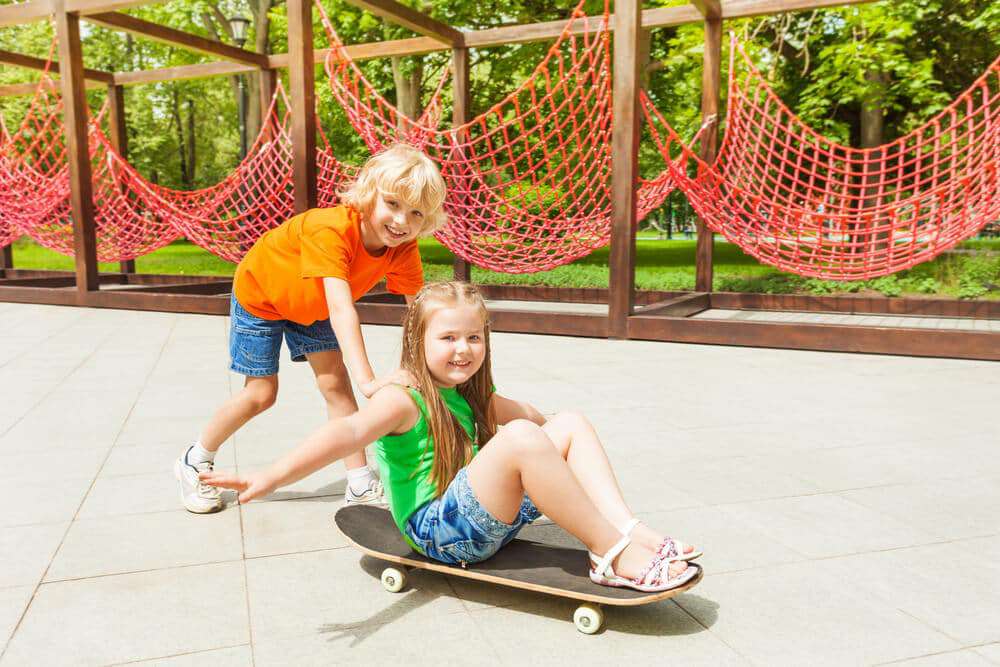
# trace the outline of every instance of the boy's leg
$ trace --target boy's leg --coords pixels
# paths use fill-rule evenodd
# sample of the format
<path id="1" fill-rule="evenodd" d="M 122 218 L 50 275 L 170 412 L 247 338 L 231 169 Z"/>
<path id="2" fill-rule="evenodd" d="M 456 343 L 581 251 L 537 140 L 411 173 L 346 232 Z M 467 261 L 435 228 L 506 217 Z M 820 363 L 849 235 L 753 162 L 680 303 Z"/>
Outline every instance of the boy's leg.
<path id="1" fill-rule="evenodd" d="M 328 417 L 332 419 L 347 416 L 357 412 L 358 408 L 348 373 L 340 351 L 333 350 L 308 353 L 306 357 L 316 377 L 317 384 L 326 404 Z M 367 464 L 367 460 L 364 449 L 344 459 L 348 480 L 348 487 L 345 491 L 345 495 L 350 502 L 373 502 L 381 499 L 380 489 Z"/>
<path id="2" fill-rule="evenodd" d="M 622 530 L 634 515 L 624 500 L 616 477 L 595 429 L 584 416 L 573 413 L 560 413 L 549 420 L 542 427 L 585 490 L 588 496 L 609 522 Z M 651 548 L 657 548 L 664 536 L 641 523 L 632 531 L 633 538 Z M 689 552 L 693 549 L 688 545 L 685 550 Z"/>
<path id="3" fill-rule="evenodd" d="M 545 432 L 536 425 L 525 420 L 515 420 L 504 427 L 477 455 L 468 466 L 469 483 L 480 504 L 496 518 L 509 524 L 516 518 L 526 492 L 538 509 L 586 545 L 589 550 L 600 557 L 622 538 L 619 529 L 604 518 Z M 612 565 L 621 576 L 637 577 L 654 557 L 655 551 L 637 542 L 632 542 Z M 687 564 L 679 562 L 670 564 L 670 572 L 673 577 L 685 570 Z"/>

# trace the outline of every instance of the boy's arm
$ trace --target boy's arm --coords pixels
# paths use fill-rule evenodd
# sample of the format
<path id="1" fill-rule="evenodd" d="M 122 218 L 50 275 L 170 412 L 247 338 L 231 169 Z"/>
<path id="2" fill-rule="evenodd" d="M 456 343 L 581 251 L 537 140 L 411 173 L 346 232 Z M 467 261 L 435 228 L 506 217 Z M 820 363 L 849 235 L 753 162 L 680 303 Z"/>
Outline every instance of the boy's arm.
<path id="1" fill-rule="evenodd" d="M 547 421 L 544 415 L 530 404 L 526 402 L 509 399 L 498 394 L 494 393 L 492 397 L 492 404 L 498 425 L 505 424 L 516 419 L 526 419 L 542 426 Z"/>
<path id="2" fill-rule="evenodd" d="M 216 472 L 202 473 L 199 479 L 210 485 L 239 491 L 239 501 L 243 503 L 268 494 L 280 487 L 296 482 L 321 468 L 362 449 L 369 443 L 389 433 L 401 430 L 415 419 L 416 407 L 405 391 L 396 386 L 379 392 L 357 412 L 349 416 L 329 421 L 311 435 L 296 448 L 279 459 L 263 471 L 242 476 Z"/>
<path id="3" fill-rule="evenodd" d="M 347 281 L 339 278 L 325 277 L 323 282 L 330 318 L 331 325 L 336 336 L 346 365 L 350 374 L 363 394 L 369 399 L 380 387 L 374 383 L 375 377 L 368 358 L 361 331 L 360 324 L 350 287 Z"/>

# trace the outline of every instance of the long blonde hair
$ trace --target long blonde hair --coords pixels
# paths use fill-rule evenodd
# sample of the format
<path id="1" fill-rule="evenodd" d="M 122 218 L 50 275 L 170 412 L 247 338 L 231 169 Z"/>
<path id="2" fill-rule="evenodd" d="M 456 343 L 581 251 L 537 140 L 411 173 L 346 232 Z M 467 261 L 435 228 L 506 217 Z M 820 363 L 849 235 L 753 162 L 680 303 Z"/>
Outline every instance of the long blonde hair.
<path id="1" fill-rule="evenodd" d="M 420 209 L 424 214 L 420 235 L 430 234 L 446 222 L 447 218 L 443 208 L 446 191 L 446 185 L 437 167 L 425 154 L 413 147 L 405 144 L 396 144 L 371 157 L 359 172 L 356 179 L 345 189 L 337 193 L 341 202 L 357 210 L 367 219 L 373 211 L 377 194 L 381 193 L 399 198 L 409 206 Z"/>
<path id="2" fill-rule="evenodd" d="M 483 445 L 495 435 L 497 427 L 491 400 L 493 392 L 488 314 L 484 300 L 476 287 L 464 282 L 450 281 L 429 284 L 422 288 L 408 309 L 404 323 L 401 366 L 413 375 L 427 408 L 426 418 L 434 447 L 434 459 L 430 479 L 436 485 L 437 497 L 441 496 L 460 469 L 472 459 L 472 444 Z M 453 307 L 460 305 L 471 305 L 477 307 L 483 319 L 485 355 L 482 365 L 467 381 L 457 387 L 458 392 L 471 406 L 475 420 L 477 443 L 473 443 L 454 415 L 448 409 L 436 388 L 426 362 L 424 343 L 429 316 L 438 307 Z"/>

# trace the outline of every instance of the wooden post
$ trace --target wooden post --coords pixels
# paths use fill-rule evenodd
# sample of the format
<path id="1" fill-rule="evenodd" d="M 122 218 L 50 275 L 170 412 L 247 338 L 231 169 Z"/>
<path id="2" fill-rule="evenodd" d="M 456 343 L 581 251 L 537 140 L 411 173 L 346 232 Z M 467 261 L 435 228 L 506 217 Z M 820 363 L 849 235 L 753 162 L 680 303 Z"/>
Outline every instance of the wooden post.
<path id="1" fill-rule="evenodd" d="M 63 104 L 66 150 L 69 169 L 71 201 L 71 213 L 73 221 L 76 281 L 79 301 L 86 301 L 85 293 L 100 289 L 96 253 L 95 220 L 95 209 L 93 199 L 91 167 L 88 146 L 88 124 L 79 23 L 79 16 L 66 12 L 64 0 L 55 0 L 53 7 L 60 63 L 60 86 Z"/>
<path id="2" fill-rule="evenodd" d="M 259 100 L 261 123 L 261 127 L 266 126 L 267 122 L 267 116 L 270 106 L 277 84 L 277 71 L 273 69 L 261 69 L 259 72 Z"/>
<path id="3" fill-rule="evenodd" d="M 639 58 L 641 23 L 641 0 L 620 0 L 615 3 L 614 16 L 615 21 L 613 67 L 614 74 L 613 105 L 614 126 L 612 143 L 613 157 L 612 190 L 612 226 L 610 259 L 609 334 L 612 338 L 627 338 L 628 318 L 632 313 L 634 294 L 636 199 L 635 186 L 638 174 L 639 121 Z"/>
<path id="4" fill-rule="evenodd" d="M 702 93 L 701 107 L 703 123 L 709 116 L 718 115 L 720 103 L 722 20 L 718 18 L 706 18 L 704 25 L 705 32 L 704 43 Z M 711 292 L 713 282 L 713 233 L 700 218 L 697 224 L 696 268 L 696 292 Z M 718 120 L 715 120 L 701 141 L 700 158 L 710 164 L 715 161 L 718 145 Z"/>
<path id="5" fill-rule="evenodd" d="M 469 120 L 469 85 L 470 73 L 469 50 L 465 48 L 454 48 L 452 52 L 453 66 L 453 126 L 460 126 Z M 456 255 L 453 264 L 453 276 L 455 280 L 471 282 L 471 264 Z"/>
<path id="6" fill-rule="evenodd" d="M 316 127 L 316 111 L 314 82 L 315 74 L 312 20 L 312 0 L 289 0 L 287 4 L 288 23 L 290 102 L 292 107 L 293 175 L 295 211 L 300 213 L 317 205 Z"/>
<path id="7" fill-rule="evenodd" d="M 120 85 L 109 85 L 107 90 L 108 98 L 108 117 L 109 139 L 116 152 L 124 158 L 127 158 L 128 150 L 124 101 L 124 88 Z M 120 272 L 128 274 L 135 274 L 135 259 L 120 261 Z"/>
<path id="8" fill-rule="evenodd" d="M 6 269 L 14 269 L 13 252 L 13 241 L 8 245 L 3 247 L 0 251 L 0 276 L 3 276 Z"/>

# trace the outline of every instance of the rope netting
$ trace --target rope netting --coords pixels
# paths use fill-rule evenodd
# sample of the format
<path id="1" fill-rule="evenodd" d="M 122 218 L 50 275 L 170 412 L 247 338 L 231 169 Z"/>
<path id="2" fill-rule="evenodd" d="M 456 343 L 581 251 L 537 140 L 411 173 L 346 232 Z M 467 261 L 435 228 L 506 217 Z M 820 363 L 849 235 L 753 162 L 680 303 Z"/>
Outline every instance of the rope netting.
<path id="1" fill-rule="evenodd" d="M 609 243 L 611 224 L 611 173 L 612 87 L 608 5 L 596 31 L 574 34 L 587 17 L 580 2 L 562 32 L 532 74 L 511 94 L 466 124 L 445 131 L 426 121 L 440 115 L 424 113 L 418 121 L 409 121 L 378 92 L 349 57 L 330 22 L 323 17 L 332 48 L 326 63 L 332 93 L 348 114 L 351 123 L 373 152 L 401 138 L 421 147 L 438 163 L 447 184 L 446 210 L 450 221 L 435 236 L 454 253 L 477 266 L 507 273 L 526 273 L 550 269 L 581 257 Z M 654 180 L 640 179 L 638 194 L 640 218 L 661 204 L 674 187 L 671 169 L 665 169 Z"/>
<path id="2" fill-rule="evenodd" d="M 114 148 L 100 127 L 101 114 L 90 122 L 88 136 L 92 168 L 98 260 L 107 262 L 131 259 L 151 252 L 182 236 L 221 258 L 237 262 L 261 234 L 294 215 L 289 104 L 280 83 L 256 141 L 236 170 L 215 186 L 193 191 L 174 190 L 151 183 L 139 174 Z M 72 256 L 74 248 L 61 100 L 48 94 L 52 81 L 43 81 L 20 127 L 13 135 L 5 134 L 0 165 L 0 241 L 3 246 L 25 233 L 44 247 Z M 321 128 L 318 156 L 319 205 L 331 206 L 344 179 L 352 176 L 351 168 L 337 161 Z M 283 103 L 285 113 L 279 117 L 279 102 Z"/>
<path id="3" fill-rule="evenodd" d="M 732 41 L 726 134 L 715 164 L 707 166 L 671 131 L 657 144 L 665 155 L 670 148 L 682 150 L 686 159 L 673 162 L 674 177 L 697 213 L 709 227 L 762 262 L 799 275 L 836 280 L 861 280 L 891 274 L 932 258 L 970 236 L 1000 216 L 1000 58 L 947 108 L 917 129 L 892 142 L 868 149 L 855 149 L 835 143 L 813 131 L 780 101 L 734 37 Z M 737 55 L 745 71 L 742 77 L 736 74 Z M 656 111 L 645 105 L 648 118 Z M 694 162 L 698 169 L 689 170 L 687 162 Z"/>

